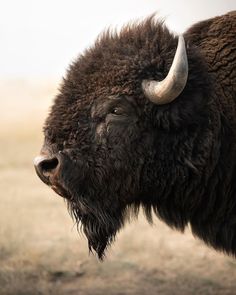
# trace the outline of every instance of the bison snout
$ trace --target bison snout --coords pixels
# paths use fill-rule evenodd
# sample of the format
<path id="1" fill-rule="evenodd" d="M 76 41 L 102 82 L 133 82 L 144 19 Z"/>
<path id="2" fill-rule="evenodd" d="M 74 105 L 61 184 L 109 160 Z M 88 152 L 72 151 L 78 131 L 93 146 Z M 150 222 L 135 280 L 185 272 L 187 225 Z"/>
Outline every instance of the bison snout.
<path id="1" fill-rule="evenodd" d="M 51 179 L 54 178 L 55 174 L 56 174 L 60 164 L 58 157 L 54 156 L 53 157 L 46 155 L 39 155 L 34 159 L 34 163 L 35 169 L 37 174 L 43 182 L 49 185 L 51 184 Z"/>

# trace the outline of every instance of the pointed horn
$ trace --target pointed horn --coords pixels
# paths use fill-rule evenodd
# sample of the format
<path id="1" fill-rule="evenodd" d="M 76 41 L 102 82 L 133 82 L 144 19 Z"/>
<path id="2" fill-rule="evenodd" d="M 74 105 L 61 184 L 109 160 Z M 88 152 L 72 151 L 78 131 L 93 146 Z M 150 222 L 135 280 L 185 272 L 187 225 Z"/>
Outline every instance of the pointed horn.
<path id="1" fill-rule="evenodd" d="M 183 90 L 186 84 L 188 75 L 188 63 L 184 39 L 182 35 L 178 38 L 178 45 L 173 62 L 170 69 L 168 74 L 165 79 L 159 82 L 152 80 L 144 80 L 142 83 L 142 88 L 145 95 L 149 100 L 156 104 L 160 105 L 169 103 L 179 96 L 179 95 Z"/>

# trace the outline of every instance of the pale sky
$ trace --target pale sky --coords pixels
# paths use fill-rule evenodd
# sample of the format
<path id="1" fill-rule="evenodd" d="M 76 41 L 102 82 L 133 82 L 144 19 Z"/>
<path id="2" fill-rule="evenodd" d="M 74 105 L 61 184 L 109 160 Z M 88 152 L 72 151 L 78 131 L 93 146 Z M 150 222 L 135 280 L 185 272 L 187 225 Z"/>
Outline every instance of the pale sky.
<path id="1" fill-rule="evenodd" d="M 63 75 L 69 63 L 88 46 L 92 44 L 99 33 L 110 26 L 119 28 L 123 24 L 136 19 L 143 18 L 155 12 L 162 17 L 166 17 L 166 23 L 171 30 L 177 33 L 181 33 L 192 24 L 197 21 L 225 13 L 236 9 L 236 0 L 118 0 L 114 1 L 102 0 L 95 1 L 88 0 L 84 1 L 74 0 L 0 0 L 0 40 L 1 44 L 0 53 L 0 78 L 23 77 L 59 77 Z"/>

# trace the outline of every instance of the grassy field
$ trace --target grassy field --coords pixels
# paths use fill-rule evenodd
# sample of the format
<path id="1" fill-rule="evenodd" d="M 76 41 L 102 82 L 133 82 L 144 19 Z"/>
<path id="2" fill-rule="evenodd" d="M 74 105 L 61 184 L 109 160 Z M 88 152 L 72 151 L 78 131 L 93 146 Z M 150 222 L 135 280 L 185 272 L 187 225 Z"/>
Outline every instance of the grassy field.
<path id="1" fill-rule="evenodd" d="M 35 174 L 32 162 L 33 157 L 38 154 L 42 141 L 42 125 L 51 101 L 57 90 L 55 82 L 14 80 L 16 81 L 0 81 L 1 111 L 0 138 L 0 188 L 1 192 L 0 215 L 0 295 L 72 294 L 110 295 L 133 294 L 159 294 L 168 295 L 179 294 L 183 295 L 200 294 L 229 295 L 236 294 L 236 261 L 233 259 L 208 248 L 199 241 L 193 238 L 189 229 L 184 235 L 170 229 L 156 219 L 155 226 L 148 225 L 141 214 L 139 220 L 127 225 L 123 231 L 118 235 L 116 243 L 110 250 L 105 261 L 102 263 L 88 253 L 86 241 L 83 236 L 79 236 L 66 208 L 64 201 L 40 181 Z"/>

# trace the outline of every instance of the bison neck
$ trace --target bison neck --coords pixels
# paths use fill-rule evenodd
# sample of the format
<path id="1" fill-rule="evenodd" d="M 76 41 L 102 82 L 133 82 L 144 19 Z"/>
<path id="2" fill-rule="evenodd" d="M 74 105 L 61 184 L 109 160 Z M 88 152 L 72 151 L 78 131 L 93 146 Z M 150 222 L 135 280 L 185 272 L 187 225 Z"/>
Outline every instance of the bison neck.
<path id="1" fill-rule="evenodd" d="M 179 230 L 184 231 L 185 227 L 190 223 L 193 233 L 215 248 L 225 251 L 229 253 L 236 254 L 236 137 L 235 133 L 236 129 L 236 119 L 225 109 L 217 111 L 220 106 L 219 101 L 214 101 L 209 109 L 208 123 L 194 130 L 189 129 L 181 132 L 177 135 L 168 133 L 165 137 L 158 135 L 154 145 L 158 148 L 151 158 L 147 160 L 148 164 L 144 172 L 143 178 L 145 181 L 144 189 L 141 198 L 141 202 L 148 213 L 152 207 L 157 216 L 170 226 Z"/>

